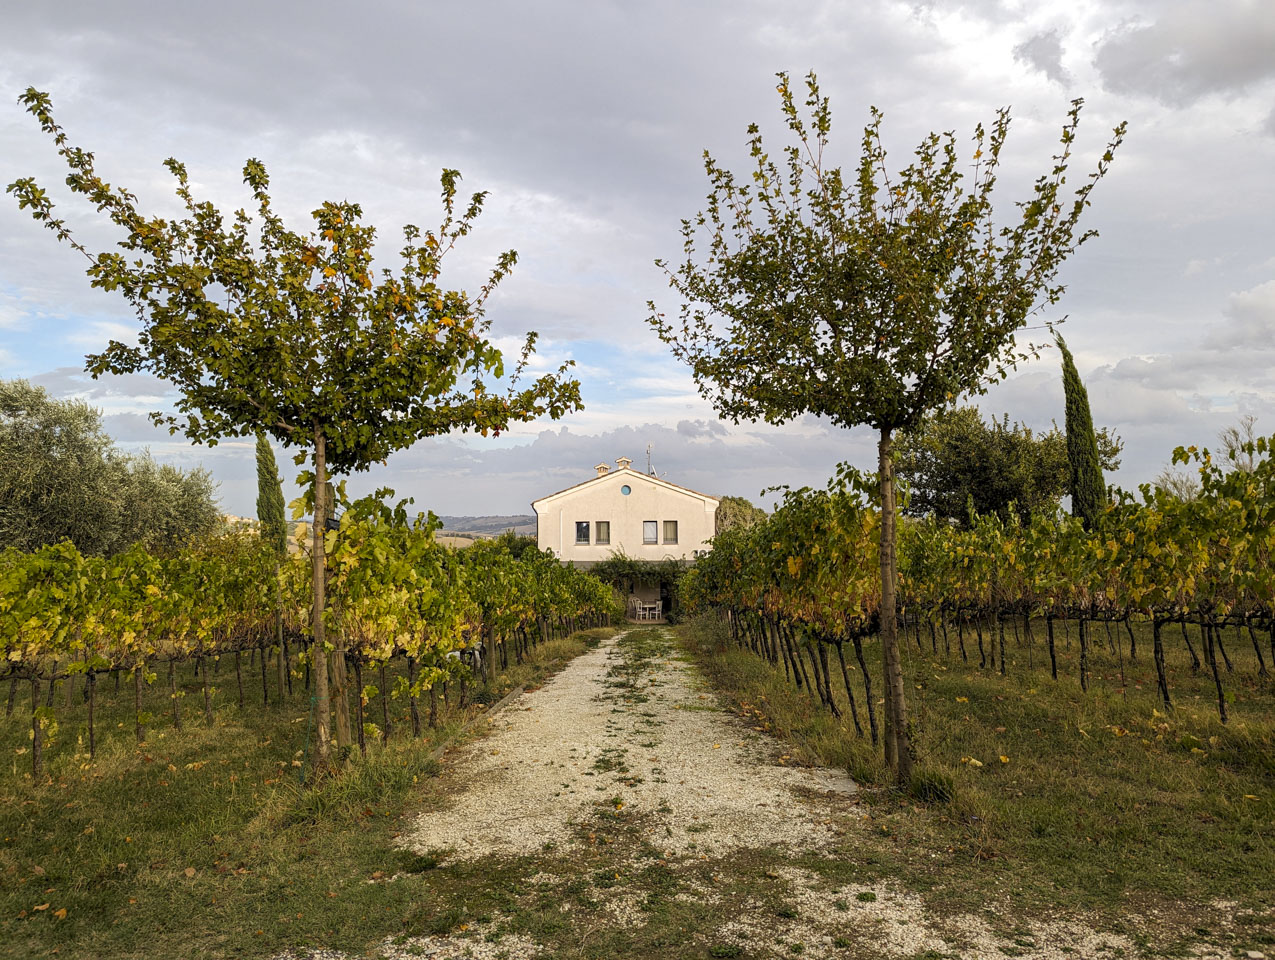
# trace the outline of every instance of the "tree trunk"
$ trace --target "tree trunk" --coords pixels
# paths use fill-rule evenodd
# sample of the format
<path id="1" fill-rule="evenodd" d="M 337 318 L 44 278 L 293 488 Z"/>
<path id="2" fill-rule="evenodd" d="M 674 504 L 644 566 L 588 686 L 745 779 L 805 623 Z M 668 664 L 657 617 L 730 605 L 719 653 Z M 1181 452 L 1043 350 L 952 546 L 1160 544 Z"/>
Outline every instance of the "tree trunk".
<path id="1" fill-rule="evenodd" d="M 56 683 L 57 683 L 56 676 L 59 664 L 59 661 L 55 660 L 50 670 L 50 678 L 47 691 L 46 706 L 52 709 L 54 699 Z"/>
<path id="2" fill-rule="evenodd" d="M 326 665 L 326 640 L 324 623 L 326 559 L 324 536 L 327 516 L 325 439 L 322 428 L 315 424 L 315 503 L 312 536 L 312 625 L 313 641 L 310 657 L 313 666 L 316 730 L 315 772 L 319 775 L 327 773 L 330 768 L 330 703 Z"/>
<path id="3" fill-rule="evenodd" d="M 814 693 L 805 664 L 805 660 L 802 654 L 801 648 L 798 646 L 794 648 L 793 653 L 795 660 L 800 669 L 803 684 L 808 694 Z"/>
<path id="4" fill-rule="evenodd" d="M 856 634 L 853 638 L 853 644 L 858 664 L 862 673 L 865 692 L 865 702 L 867 711 L 872 742 L 874 747 L 879 744 L 879 735 L 874 700 L 872 691 L 870 674 L 867 668 L 863 654 L 861 638 Z"/>
<path id="5" fill-rule="evenodd" d="M 330 654 L 331 684 L 331 697 L 334 702 L 336 738 L 339 751 L 346 751 L 353 746 L 353 740 L 349 705 L 348 676 L 344 637 L 338 633 L 337 648 Z M 357 695 L 361 696 L 361 691 L 356 691 Z"/>
<path id="6" fill-rule="evenodd" d="M 856 701 L 849 678 L 844 656 L 842 641 L 837 641 L 836 647 L 845 689 L 848 697 L 849 705 L 854 725 L 858 736 L 862 737 L 864 733 L 858 713 Z"/>
<path id="7" fill-rule="evenodd" d="M 1211 624 L 1205 622 L 1203 626 L 1206 658 L 1215 683 L 1220 721 L 1225 724 L 1228 720 L 1224 692 L 1217 662 L 1216 652 L 1215 633 Z"/>
<path id="8" fill-rule="evenodd" d="M 364 723 L 363 698 L 362 692 L 364 688 L 362 678 L 361 663 L 357 658 L 354 662 L 354 669 L 356 686 L 355 705 L 356 713 L 355 717 L 357 728 L 357 742 L 361 756 L 366 756 L 366 749 Z"/>
<path id="9" fill-rule="evenodd" d="M 172 701 L 172 707 L 174 726 L 179 733 L 182 729 L 180 707 L 180 700 L 177 687 L 176 678 L 176 670 L 174 660 L 170 658 L 168 666 L 168 675 L 170 690 L 170 697 Z"/>
<path id="10" fill-rule="evenodd" d="M 1006 651 L 1004 621 L 1003 616 L 998 614 L 999 651 L 1000 661 L 1000 672 L 1002 676 L 1006 676 Z"/>
<path id="11" fill-rule="evenodd" d="M 275 634 L 275 640 L 277 644 L 277 690 L 276 701 L 279 706 L 283 706 L 285 695 L 285 688 L 288 681 L 288 674 L 287 651 L 283 631 L 283 618 L 281 609 L 276 609 Z M 279 565 L 276 563 L 276 580 L 277 582 Z"/>
<path id="12" fill-rule="evenodd" d="M 388 711 L 389 693 L 385 665 L 383 661 L 379 666 L 379 678 L 382 719 L 382 744 L 388 743 L 391 730 L 391 724 Z"/>
<path id="13" fill-rule="evenodd" d="M 834 717 L 841 717 L 841 712 L 835 701 L 830 680 L 829 661 L 827 653 L 827 644 L 822 641 L 818 642 L 820 664 L 823 675 L 823 679 L 828 705 Z"/>
<path id="14" fill-rule="evenodd" d="M 1249 634 L 1259 665 L 1259 675 L 1265 676 L 1268 672 L 1264 658 L 1255 632 L 1251 622 L 1246 621 L 1245 625 Z"/>
<path id="15" fill-rule="evenodd" d="M 1054 681 L 1057 681 L 1057 670 L 1056 651 L 1054 631 L 1054 619 L 1052 614 L 1047 614 L 1046 618 L 1047 632 L 1047 644 L 1051 667 L 1051 674 Z"/>
<path id="16" fill-rule="evenodd" d="M 144 676 L 145 672 L 145 659 L 143 658 L 134 666 L 134 696 L 135 718 L 135 731 L 137 743 L 141 744 L 145 742 L 146 736 L 142 713 Z"/>
<path id="17" fill-rule="evenodd" d="M 238 706 L 241 711 L 244 709 L 244 696 L 241 657 L 241 652 L 237 649 L 234 654 L 235 671 L 237 684 Z"/>
<path id="18" fill-rule="evenodd" d="M 263 707 L 268 705 L 267 655 L 267 645 L 263 642 L 259 645 L 260 659 L 261 682 L 263 697 Z"/>
<path id="19" fill-rule="evenodd" d="M 1152 622 L 1153 632 L 1153 657 L 1156 669 L 1158 688 L 1167 711 L 1173 708 L 1168 689 L 1161 632 L 1162 625 L 1159 619 L 1153 618 Z"/>
<path id="20" fill-rule="evenodd" d="M 1083 692 L 1088 692 L 1088 637 L 1087 622 L 1082 616 L 1078 622 L 1078 632 L 1080 651 L 1079 667 L 1081 688 Z"/>
<path id="21" fill-rule="evenodd" d="M 1136 662 L 1137 658 L 1137 647 L 1135 634 L 1132 628 L 1128 615 L 1124 617 L 1124 623 L 1130 642 L 1130 659 L 1131 663 Z"/>
<path id="22" fill-rule="evenodd" d="M 32 766 L 33 784 L 37 786 L 42 774 L 43 758 L 43 746 L 41 720 L 39 715 L 40 689 L 41 683 L 38 677 L 32 676 L 30 681 L 31 685 L 31 713 L 32 735 Z"/>
<path id="23" fill-rule="evenodd" d="M 95 759 L 95 703 L 96 673 L 90 670 L 87 676 L 87 716 L 89 740 L 90 760 Z"/>
<path id="24" fill-rule="evenodd" d="M 6 707 L 6 718 L 11 716 L 14 708 L 18 683 L 18 677 L 15 675 L 11 677 Z"/>
<path id="25" fill-rule="evenodd" d="M 409 689 L 409 707 L 412 726 L 412 737 L 417 740 L 421 734 L 421 727 L 417 696 L 414 689 L 416 668 L 415 657 L 408 656 L 407 662 Z"/>
<path id="26" fill-rule="evenodd" d="M 1187 626 L 1187 622 L 1185 616 L 1180 622 L 1182 635 L 1192 660 L 1192 672 L 1197 673 L 1201 668 L 1201 662 L 1197 653 L 1191 642 Z"/>
<path id="27" fill-rule="evenodd" d="M 1213 634 L 1217 650 L 1221 652 L 1228 673 L 1233 672 L 1233 664 L 1224 646 L 1223 639 L 1224 628 L 1220 624 L 1213 628 Z"/>
<path id="28" fill-rule="evenodd" d="M 205 710 L 205 722 L 207 727 L 213 727 L 214 721 L 211 700 L 210 682 L 206 663 L 201 656 L 198 661 L 200 676 L 201 676 Z"/>

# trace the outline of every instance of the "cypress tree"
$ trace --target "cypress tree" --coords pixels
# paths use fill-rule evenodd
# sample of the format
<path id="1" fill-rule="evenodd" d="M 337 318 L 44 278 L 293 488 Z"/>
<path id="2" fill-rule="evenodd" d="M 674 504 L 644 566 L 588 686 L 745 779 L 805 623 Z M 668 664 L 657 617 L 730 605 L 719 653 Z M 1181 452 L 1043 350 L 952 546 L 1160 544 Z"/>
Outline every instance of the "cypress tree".
<path id="1" fill-rule="evenodd" d="M 258 485 L 256 506 L 261 535 L 281 556 L 287 552 L 287 531 L 284 508 L 284 500 L 276 463 L 271 446 L 263 434 L 258 434 L 256 450 Z"/>
<path id="2" fill-rule="evenodd" d="M 1072 356 L 1061 335 L 1057 333 L 1056 341 L 1061 351 L 1065 405 L 1065 427 L 1069 467 L 1072 514 L 1081 518 L 1086 528 L 1090 529 L 1104 510 L 1106 499 L 1106 486 L 1103 478 L 1086 388 L 1080 378 Z"/>

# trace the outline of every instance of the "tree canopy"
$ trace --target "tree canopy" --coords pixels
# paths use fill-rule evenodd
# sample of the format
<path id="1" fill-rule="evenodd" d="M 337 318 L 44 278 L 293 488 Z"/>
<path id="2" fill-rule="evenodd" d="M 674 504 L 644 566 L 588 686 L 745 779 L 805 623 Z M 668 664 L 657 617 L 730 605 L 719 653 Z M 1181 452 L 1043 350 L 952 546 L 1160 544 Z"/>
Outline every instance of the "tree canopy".
<path id="1" fill-rule="evenodd" d="M 258 492 L 256 507 L 261 537 L 281 556 L 287 552 L 287 522 L 285 516 L 285 505 L 277 466 L 272 449 L 264 434 L 258 434 L 256 442 L 256 463 L 258 483 Z"/>
<path id="2" fill-rule="evenodd" d="M 746 528 L 765 519 L 767 515 L 766 511 L 756 506 L 746 498 L 734 496 L 724 496 L 719 499 L 719 503 L 715 516 L 715 533 L 720 534 L 727 530 L 742 527 Z"/>
<path id="3" fill-rule="evenodd" d="M 172 466 L 156 464 L 149 454 L 130 455 L 116 448 L 104 429 L 100 411 L 81 401 L 53 399 L 44 389 L 20 380 L 0 382 L 0 539 L 6 545 L 28 551 L 69 539 L 82 554 L 113 555 L 136 543 L 164 553 L 215 530 L 220 521 L 213 482 L 205 469 L 184 472 Z"/>
<path id="4" fill-rule="evenodd" d="M 903 511 L 916 516 L 933 515 L 968 527 L 971 507 L 976 515 L 994 514 L 1007 521 L 1012 511 L 1024 522 L 1034 513 L 1052 513 L 1071 489 L 1066 437 L 1055 424 L 1049 431 L 1034 432 L 1030 427 L 1009 421 L 1008 415 L 986 422 L 975 407 L 963 406 L 927 416 L 917 427 L 901 435 L 897 448 L 896 475 L 906 483 L 910 495 Z M 1114 432 L 1105 427 L 1095 434 L 1103 469 L 1118 470 L 1122 442 Z"/>
<path id="5" fill-rule="evenodd" d="M 1100 453 L 1089 404 L 1087 391 L 1078 373 L 1071 353 L 1062 337 L 1059 333 L 1055 338 L 1062 357 L 1062 372 L 1065 397 L 1065 421 L 1072 514 L 1082 519 L 1087 530 L 1091 529 L 1107 505 L 1108 500 L 1106 484 L 1103 477 Z"/>
<path id="6" fill-rule="evenodd" d="M 811 73 L 802 103 L 783 72 L 777 87 L 790 140 L 778 161 L 767 152 L 759 126 L 749 126 L 751 171 L 741 178 L 704 153 L 710 188 L 706 209 L 682 222 L 683 261 L 657 261 L 683 303 L 671 319 L 650 302 L 649 324 L 691 370 L 701 393 L 728 419 L 782 423 L 807 414 L 821 415 L 842 426 L 868 425 L 879 432 L 881 629 L 888 725 L 884 749 L 902 784 L 911 781 L 911 752 L 898 656 L 892 447 L 894 430 L 914 426 L 928 412 L 1004 377 L 1017 361 L 1037 352 L 1016 338 L 1031 316 L 1063 295 L 1058 268 L 1091 233 L 1077 234 L 1078 223 L 1125 132 L 1118 125 L 1095 170 L 1069 198 L 1065 190 L 1083 101 L 1072 101 L 1057 153 L 1009 222 L 996 220 L 993 193 L 1010 124 L 1009 109 L 1000 110 L 989 130 L 979 124 L 967 150 L 952 133 L 927 135 L 902 169 L 890 170 L 881 134 L 882 113 L 874 108 L 863 134 L 858 168 L 845 172 L 824 158 L 831 130 L 831 108 Z"/>
<path id="7" fill-rule="evenodd" d="M 324 492 L 328 474 L 361 471 L 424 438 L 471 429 L 486 435 L 541 416 L 556 418 L 581 406 L 578 381 L 566 377 L 569 362 L 527 384 L 523 380 L 537 337 L 529 332 L 513 370 L 491 339 L 485 304 L 518 259 L 514 250 L 500 254 L 476 296 L 440 283 L 445 258 L 474 227 L 487 195 L 475 192 L 466 204 L 458 201 L 459 172 L 446 168 L 441 175 L 443 218 L 435 230 L 406 225 L 397 270 L 378 265 L 374 257 L 375 228 L 362 222 L 362 207 L 347 200 L 320 204 L 305 231 L 290 230 L 273 207 L 265 164 L 250 158 L 242 170 L 255 214 L 241 208 L 228 215 L 195 195 L 184 163 L 166 160 L 184 216 L 172 218 L 142 213 L 135 193 L 107 183 L 96 170 L 94 154 L 74 145 L 54 119 L 49 95 L 30 87 L 19 99 L 49 137 L 68 170 L 66 185 L 122 231 L 116 250 L 94 253 L 75 238 L 47 193 L 33 177 L 20 178 L 7 186 L 22 209 L 86 257 L 91 285 L 123 295 L 141 324 L 136 345 L 114 341 L 87 361 L 91 374 L 149 372 L 176 385 L 179 391 L 175 414 L 154 413 L 153 419 L 201 444 L 263 432 L 298 452 L 298 466 L 312 455 L 313 471 L 301 477 L 314 512 L 312 531 L 313 630 L 316 650 L 327 650 L 324 627 L 326 550 L 323 533 L 331 506 Z M 327 766 L 329 709 L 326 670 L 316 670 L 318 768 Z"/>

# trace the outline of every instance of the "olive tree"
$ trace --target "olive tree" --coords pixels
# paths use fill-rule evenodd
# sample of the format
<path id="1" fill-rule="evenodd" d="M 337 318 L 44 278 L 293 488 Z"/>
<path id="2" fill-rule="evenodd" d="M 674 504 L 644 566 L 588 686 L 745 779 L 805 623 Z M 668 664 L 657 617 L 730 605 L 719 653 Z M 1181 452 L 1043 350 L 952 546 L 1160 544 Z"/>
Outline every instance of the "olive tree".
<path id="1" fill-rule="evenodd" d="M 35 178 L 20 178 L 7 188 L 33 217 L 87 257 L 91 285 L 122 294 L 141 323 L 136 345 L 114 341 L 87 361 L 92 375 L 148 371 L 178 387 L 175 414 L 152 414 L 154 420 L 200 444 L 264 432 L 313 466 L 301 479 L 312 511 L 313 646 L 320 658 L 327 649 L 324 625 L 325 524 L 332 506 L 324 494 L 329 474 L 362 471 L 420 439 L 459 430 L 498 433 L 512 423 L 579 409 L 579 383 L 566 377 L 566 365 L 527 384 L 522 378 L 537 337 L 528 333 L 517 365 L 507 373 L 501 351 L 489 340 L 488 298 L 517 261 L 514 251 L 502 253 L 476 295 L 446 288 L 439 282 L 445 257 L 473 228 L 485 200 L 481 192 L 458 206 L 458 171 L 442 171 L 443 219 L 435 231 L 406 226 L 397 271 L 374 263 L 375 228 L 362 222 L 362 209 L 353 202 L 325 202 L 312 212 L 313 225 L 299 232 L 288 228 L 272 205 L 266 167 L 254 158 L 242 169 L 256 215 L 241 209 L 228 215 L 193 193 L 184 164 L 166 160 L 183 213 L 175 218 L 144 214 L 134 193 L 106 182 L 96 169 L 93 153 L 73 145 L 53 117 L 50 96 L 31 87 L 18 100 L 36 118 L 68 168 L 66 184 L 121 230 L 118 249 L 94 254 L 79 242 Z M 317 770 L 328 768 L 329 708 L 327 674 L 316 662 Z"/>
<path id="2" fill-rule="evenodd" d="M 891 170 L 881 136 L 882 114 L 874 108 L 862 137 L 858 167 L 847 172 L 824 159 L 831 128 L 831 111 L 813 73 L 807 77 L 803 111 L 787 75 L 780 73 L 777 90 L 791 139 L 777 160 L 766 151 L 758 125 L 748 127 L 752 170 L 740 179 L 705 152 L 705 168 L 711 186 L 705 210 L 682 222 L 683 261 L 656 261 L 683 302 L 674 318 L 650 305 L 649 322 L 677 357 L 688 364 L 703 396 L 732 422 L 763 420 L 777 425 L 807 414 L 821 415 L 844 427 L 867 425 L 877 431 L 881 525 L 881 636 L 889 726 L 884 747 L 902 785 L 911 781 L 912 750 L 904 699 L 896 620 L 895 487 L 892 469 L 894 433 L 915 426 L 926 413 L 983 389 L 1036 350 L 1016 337 L 1033 314 L 1062 295 L 1058 267 L 1091 233 L 1077 235 L 1079 221 L 1125 132 L 1121 123 L 1088 179 L 1068 197 L 1065 190 L 1082 103 L 1074 100 L 1062 129 L 1060 149 L 1007 223 L 995 218 L 993 192 L 1010 123 L 1009 109 L 1001 109 L 989 129 L 979 124 L 966 151 L 952 133 L 927 135 L 904 168 Z"/>

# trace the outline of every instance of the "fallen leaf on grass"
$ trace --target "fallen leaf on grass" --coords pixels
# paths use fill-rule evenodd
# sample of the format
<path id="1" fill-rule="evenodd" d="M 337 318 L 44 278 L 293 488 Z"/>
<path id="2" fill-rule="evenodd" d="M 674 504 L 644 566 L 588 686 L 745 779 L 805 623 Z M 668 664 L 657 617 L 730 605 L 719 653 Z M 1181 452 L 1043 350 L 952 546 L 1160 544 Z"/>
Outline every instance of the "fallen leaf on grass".
<path id="1" fill-rule="evenodd" d="M 33 911 L 43 911 L 48 910 L 51 904 L 48 902 L 40 905 L 33 906 Z"/>
<path id="2" fill-rule="evenodd" d="M 59 919 L 65 919 L 68 912 L 66 908 L 60 908 L 52 913 L 53 915 Z"/>
<path id="3" fill-rule="evenodd" d="M 196 874 L 196 869 L 192 867 L 188 867 L 183 871 L 185 876 L 189 878 L 193 878 Z"/>

